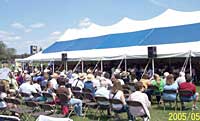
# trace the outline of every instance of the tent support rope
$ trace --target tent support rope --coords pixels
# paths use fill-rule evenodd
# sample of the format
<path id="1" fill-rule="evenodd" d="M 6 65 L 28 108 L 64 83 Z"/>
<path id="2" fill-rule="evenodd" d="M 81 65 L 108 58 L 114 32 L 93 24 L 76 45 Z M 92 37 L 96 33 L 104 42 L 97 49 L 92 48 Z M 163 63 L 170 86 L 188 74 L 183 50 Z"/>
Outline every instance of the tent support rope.
<path id="1" fill-rule="evenodd" d="M 81 61 L 80 59 L 74 68 L 73 71 L 74 73 L 75 71 L 79 65 Z"/>
<path id="2" fill-rule="evenodd" d="M 141 77 L 142 78 L 146 72 L 150 62 L 150 58 L 146 66 L 145 67 L 144 71 Z"/>
<path id="3" fill-rule="evenodd" d="M 120 69 L 122 63 L 124 59 L 125 58 L 121 59 L 121 60 L 117 68 L 118 69 Z"/>
<path id="4" fill-rule="evenodd" d="M 95 66 L 93 70 L 92 69 L 92 74 L 98 66 L 100 61 L 99 59 Z"/>

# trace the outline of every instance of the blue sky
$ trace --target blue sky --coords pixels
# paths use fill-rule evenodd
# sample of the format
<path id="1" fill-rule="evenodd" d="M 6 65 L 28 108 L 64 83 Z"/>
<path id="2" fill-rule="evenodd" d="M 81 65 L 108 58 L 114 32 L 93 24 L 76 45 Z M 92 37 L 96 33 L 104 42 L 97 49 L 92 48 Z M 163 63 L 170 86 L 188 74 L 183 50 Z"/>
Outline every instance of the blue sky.
<path id="1" fill-rule="evenodd" d="M 6 43 L 8 47 L 16 48 L 18 54 L 25 53 L 29 53 L 29 45 L 38 45 L 44 48 L 50 45 L 61 36 L 66 29 L 71 28 L 75 28 L 79 27 L 81 21 L 87 18 L 94 23 L 105 26 L 114 24 L 120 20 L 125 17 L 138 20 L 143 20 L 150 19 L 161 14 L 168 9 L 172 9 L 180 11 L 200 11 L 200 0 L 0 0 L 0 40 L 2 40 Z"/>

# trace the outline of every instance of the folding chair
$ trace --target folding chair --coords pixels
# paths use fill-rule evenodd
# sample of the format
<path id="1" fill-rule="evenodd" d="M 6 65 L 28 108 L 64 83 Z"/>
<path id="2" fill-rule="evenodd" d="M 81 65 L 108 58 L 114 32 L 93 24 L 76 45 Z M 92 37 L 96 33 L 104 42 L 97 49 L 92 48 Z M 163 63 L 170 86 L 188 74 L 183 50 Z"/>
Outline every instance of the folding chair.
<path id="1" fill-rule="evenodd" d="M 28 114 L 32 112 L 32 110 L 24 108 L 20 99 L 14 98 L 10 98 L 12 103 L 13 104 L 17 106 L 17 108 L 14 108 L 10 109 L 10 112 L 17 113 L 19 114 L 21 119 L 26 120 L 27 120 L 30 118 L 24 115 L 27 114 Z"/>
<path id="2" fill-rule="evenodd" d="M 69 100 L 66 94 L 62 93 L 58 93 L 56 94 L 60 102 L 61 107 L 64 106 L 68 106 L 69 110 L 70 110 L 68 115 L 68 119 L 69 118 L 74 110 L 74 107 L 68 104 Z"/>
<path id="3" fill-rule="evenodd" d="M 52 104 L 56 104 L 56 101 L 54 99 L 52 94 L 45 92 L 42 93 L 42 94 L 46 99 L 46 103 Z"/>
<path id="4" fill-rule="evenodd" d="M 117 119 L 118 117 L 120 121 L 121 120 L 119 116 L 117 115 L 121 113 L 121 112 L 117 112 L 120 111 L 116 109 L 112 106 L 114 105 L 121 105 L 123 108 L 123 104 L 121 100 L 117 99 L 109 99 L 110 104 L 111 106 L 110 106 L 112 111 L 114 112 L 117 117 Z M 122 112 L 122 114 L 123 113 L 125 112 Z"/>
<path id="5" fill-rule="evenodd" d="M 3 104 L 1 105 L 5 104 L 5 107 L 1 107 L 0 110 L 2 113 L 2 114 L 6 113 L 7 109 L 7 107 L 6 102 L 2 99 L 0 97 L 0 102 Z"/>
<path id="6" fill-rule="evenodd" d="M 20 121 L 20 119 L 18 117 L 14 116 L 0 115 L 0 121 Z"/>
<path id="7" fill-rule="evenodd" d="M 78 99 L 83 99 L 83 93 L 79 91 L 74 91 L 72 92 L 74 97 Z"/>
<path id="8" fill-rule="evenodd" d="M 20 94 L 23 99 L 23 100 L 27 101 L 31 100 L 31 96 L 30 98 L 31 94 L 26 93 L 22 92 L 20 92 Z"/>
<path id="9" fill-rule="evenodd" d="M 39 107 L 37 106 L 39 106 L 37 102 L 33 101 L 25 101 L 25 105 L 30 108 L 31 112 L 29 113 L 32 113 L 36 111 Z"/>
<path id="10" fill-rule="evenodd" d="M 107 110 L 107 111 L 111 109 L 110 108 L 109 99 L 108 99 L 105 97 L 96 96 L 95 98 L 98 105 L 97 106 L 96 113 L 94 114 L 98 114 L 99 111 L 100 113 L 100 115 L 98 119 L 99 121 L 103 113 L 104 117 L 106 114 L 104 114 L 104 111 Z"/>
<path id="11" fill-rule="evenodd" d="M 84 108 L 85 110 L 85 115 L 84 116 L 86 116 L 87 112 L 89 109 L 90 108 L 96 109 L 97 108 L 97 104 L 95 98 L 92 93 L 86 93 L 88 92 L 84 93 L 83 92 L 84 97 L 83 100 L 83 104 L 85 104 Z M 84 117 L 84 118 L 85 118 L 86 117 Z"/>
<path id="12" fill-rule="evenodd" d="M 159 88 L 158 87 L 153 85 L 149 85 L 148 87 L 149 88 L 147 89 L 152 91 L 151 97 L 152 95 L 151 102 L 153 102 L 153 97 L 159 96 L 163 95 L 159 92 Z"/>
<path id="13" fill-rule="evenodd" d="M 33 112 L 39 111 L 39 106 L 37 102 L 31 101 L 25 101 L 25 105 L 27 106 L 26 110 L 29 110 L 28 116 L 31 116 L 35 113 Z"/>
<path id="14" fill-rule="evenodd" d="M 34 98 L 37 98 L 43 96 L 39 93 L 35 93 L 33 92 L 31 93 Z"/>
<path id="15" fill-rule="evenodd" d="M 80 87 L 72 87 L 72 92 L 75 91 L 79 91 L 80 93 L 81 89 Z"/>
<path id="16" fill-rule="evenodd" d="M 180 111 L 182 111 L 183 103 L 186 102 L 190 102 L 194 100 L 192 99 L 191 99 L 194 94 L 193 93 L 191 90 L 179 90 L 179 94 L 178 92 L 181 103 Z M 182 99 L 184 98 L 187 98 L 187 100 Z"/>
<path id="17" fill-rule="evenodd" d="M 133 114 L 135 119 L 135 117 L 140 117 L 144 120 L 142 121 L 149 121 L 149 118 L 146 111 L 141 103 L 137 101 L 127 101 L 127 104 L 130 109 L 130 107 L 135 108 L 139 108 L 139 107 L 143 109 L 144 113 L 143 115 Z"/>
<path id="18" fill-rule="evenodd" d="M 44 96 L 42 94 L 37 92 L 37 93 L 32 92 L 31 95 L 32 93 L 33 99 L 32 100 L 42 103 L 44 102 L 44 99 L 42 97 Z"/>
<path id="19" fill-rule="evenodd" d="M 177 97 L 173 100 L 171 100 L 163 98 L 163 106 L 165 112 L 165 105 L 167 102 L 172 103 L 174 102 L 175 104 L 175 112 L 177 109 L 177 98 L 178 94 L 177 96 L 177 90 L 165 90 L 164 89 L 163 94 L 175 94 L 176 96 Z"/>
<path id="20" fill-rule="evenodd" d="M 39 104 L 39 105 L 41 109 L 41 111 L 37 112 L 32 114 L 32 116 L 37 117 L 41 115 L 50 116 L 54 114 L 55 112 L 55 106 L 54 105 L 46 104 Z"/>
<path id="21" fill-rule="evenodd" d="M 82 91 L 84 93 L 92 93 L 92 90 L 85 88 L 83 88 Z"/>

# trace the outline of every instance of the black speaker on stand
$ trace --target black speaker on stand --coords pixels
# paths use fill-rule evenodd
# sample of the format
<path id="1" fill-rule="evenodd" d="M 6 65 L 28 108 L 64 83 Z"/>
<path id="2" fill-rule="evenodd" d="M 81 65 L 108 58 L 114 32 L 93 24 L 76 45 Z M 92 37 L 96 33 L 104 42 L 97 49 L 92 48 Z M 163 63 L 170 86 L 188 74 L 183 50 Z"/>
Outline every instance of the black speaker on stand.
<path id="1" fill-rule="evenodd" d="M 65 70 L 67 71 L 68 67 L 67 66 L 67 62 L 68 58 L 67 57 L 67 53 L 62 53 L 62 62 L 64 65 Z"/>
<path id="2" fill-rule="evenodd" d="M 156 58 L 157 56 L 157 50 L 156 46 L 150 46 L 152 47 L 148 47 L 148 58 Z"/>
<path id="3" fill-rule="evenodd" d="M 157 56 L 157 51 L 156 46 L 152 46 L 148 47 L 148 59 L 149 57 L 152 61 L 152 71 L 153 71 L 152 75 L 156 74 L 155 73 L 154 57 L 155 59 Z"/>
<path id="4" fill-rule="evenodd" d="M 62 53 L 62 61 L 67 61 L 67 53 Z"/>

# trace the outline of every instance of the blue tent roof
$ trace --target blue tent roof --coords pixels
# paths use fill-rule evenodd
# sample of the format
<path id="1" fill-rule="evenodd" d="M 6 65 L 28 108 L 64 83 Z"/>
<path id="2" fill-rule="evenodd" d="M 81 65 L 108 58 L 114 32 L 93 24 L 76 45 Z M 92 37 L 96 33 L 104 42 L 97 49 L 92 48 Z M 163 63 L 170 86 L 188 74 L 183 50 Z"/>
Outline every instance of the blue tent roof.
<path id="1" fill-rule="evenodd" d="M 115 34 L 111 34 L 97 37 L 85 38 L 77 39 L 68 41 L 64 41 L 56 42 L 49 47 L 42 52 L 44 53 L 48 53 L 64 51 L 86 50 L 93 49 L 98 49 L 115 48 L 133 46 L 154 45 L 164 44 L 175 43 L 180 43 L 189 42 L 200 41 L 200 33 L 199 35 L 200 29 L 200 23 L 195 23 L 197 24 L 193 24 L 178 26 L 159 28 L 155 28 L 141 31 L 124 33 Z"/>

